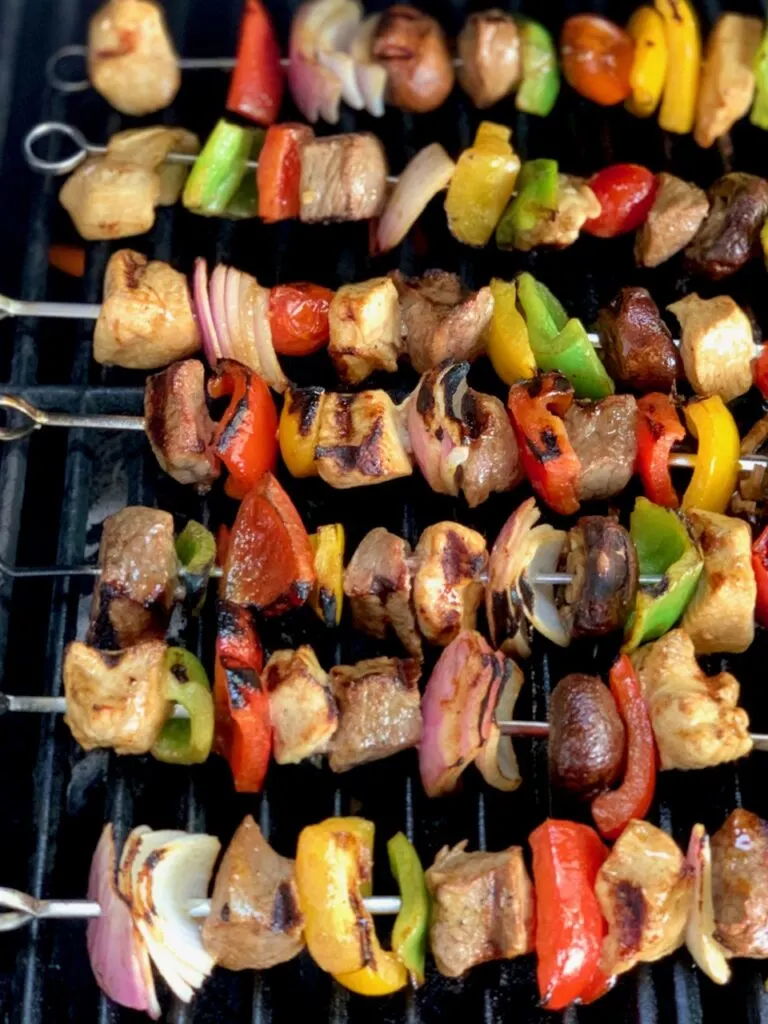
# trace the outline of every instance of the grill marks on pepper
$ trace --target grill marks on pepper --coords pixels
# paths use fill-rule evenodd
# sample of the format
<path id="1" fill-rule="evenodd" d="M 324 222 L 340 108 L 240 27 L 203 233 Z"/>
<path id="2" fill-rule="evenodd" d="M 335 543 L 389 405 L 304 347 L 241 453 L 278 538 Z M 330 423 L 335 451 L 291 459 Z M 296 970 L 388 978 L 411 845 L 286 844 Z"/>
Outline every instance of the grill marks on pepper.
<path id="1" fill-rule="evenodd" d="M 531 452 L 537 461 L 542 464 L 555 460 L 561 457 L 562 453 L 557 436 L 550 426 L 546 426 L 538 433 L 538 438 L 526 437 L 526 442 Z"/>

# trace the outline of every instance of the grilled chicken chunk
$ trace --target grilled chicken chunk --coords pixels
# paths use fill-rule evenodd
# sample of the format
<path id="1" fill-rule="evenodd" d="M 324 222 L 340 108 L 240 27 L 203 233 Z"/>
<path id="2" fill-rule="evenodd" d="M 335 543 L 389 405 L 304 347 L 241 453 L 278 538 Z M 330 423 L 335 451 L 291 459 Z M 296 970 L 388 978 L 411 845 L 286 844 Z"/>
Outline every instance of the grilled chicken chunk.
<path id="1" fill-rule="evenodd" d="M 448 644 L 464 629 L 475 629 L 477 610 L 482 599 L 484 587 L 482 581 L 488 565 L 488 556 L 484 538 L 477 532 L 456 522 L 447 521 L 432 525 L 423 532 L 414 553 L 415 566 L 413 592 L 417 623 L 424 637 L 431 642 L 444 646 Z"/>
<path id="2" fill-rule="evenodd" d="M 763 23 L 760 19 L 735 13 L 724 13 L 718 19 L 708 38 L 699 87 L 694 137 L 698 145 L 707 148 L 732 128 L 735 123 L 747 114 L 751 106 L 755 87 L 754 63 L 763 33 Z"/>
<path id="3" fill-rule="evenodd" d="M 528 953 L 533 949 L 534 913 L 534 892 L 526 870 L 521 848 L 514 846 L 497 853 L 465 852 L 467 840 L 452 848 L 443 847 L 426 873 L 426 883 L 432 898 L 430 933 L 430 946 L 440 973 L 449 977 L 459 977 L 472 967 L 492 960 L 509 959 Z"/>
<path id="4" fill-rule="evenodd" d="M 149 640 L 122 651 L 101 651 L 75 641 L 67 647 L 63 667 L 63 679 L 67 708 L 65 720 L 77 742 L 85 749 L 112 747 L 119 754 L 145 754 L 152 748 L 171 710 L 171 705 L 166 698 L 165 659 L 167 645 L 159 640 Z"/>
<path id="5" fill-rule="evenodd" d="M 457 46 L 460 63 L 458 70 L 459 83 L 471 98 L 476 109 L 486 109 L 502 99 L 513 89 L 520 79 L 521 71 L 520 41 L 516 23 L 512 16 L 498 9 L 472 13 L 466 20 L 457 40 Z"/>
<path id="6" fill-rule="evenodd" d="M 694 238 L 709 211 L 709 200 L 705 192 L 693 183 L 687 182 L 668 172 L 662 172 L 657 175 L 658 186 L 650 212 L 637 234 L 634 255 L 639 266 L 656 267 L 684 249 Z"/>
<path id="7" fill-rule="evenodd" d="M 680 356 L 668 328 L 662 319 L 658 307 L 647 290 L 639 287 L 624 287 L 608 306 L 599 311 L 598 330 L 603 348 L 604 361 L 611 377 L 639 392 L 659 391 L 668 393 L 683 372 Z"/>
<path id="8" fill-rule="evenodd" d="M 332 486 L 340 489 L 380 483 L 410 475 L 413 469 L 399 412 L 388 393 L 382 390 L 371 390 L 349 395 L 334 393 L 326 394 L 320 413 L 320 423 L 315 456 L 320 477 Z"/>
<path id="9" fill-rule="evenodd" d="M 420 664 L 414 659 L 376 658 L 362 661 L 353 666 L 335 666 L 330 673 L 331 684 L 339 709 L 339 726 L 330 744 L 329 764 L 333 772 L 343 772 L 360 765 L 385 758 L 418 744 L 421 737 L 421 719 L 419 686 Z"/>
<path id="10" fill-rule="evenodd" d="M 633 475 L 637 449 L 636 430 L 637 408 L 635 399 L 629 395 L 614 395 L 595 402 L 574 402 L 563 417 L 569 439 L 581 463 L 581 472 L 578 488 L 579 501 L 608 498 L 622 491 Z"/>
<path id="11" fill-rule="evenodd" d="M 355 627 L 380 639 L 386 637 L 387 627 L 391 626 L 409 654 L 422 660 L 422 642 L 416 626 L 412 597 L 411 548 L 407 541 L 379 526 L 366 534 L 351 559 L 344 572 L 344 593 L 349 598 Z"/>
<path id="12" fill-rule="evenodd" d="M 703 396 L 719 395 L 726 403 L 747 392 L 752 386 L 752 362 L 754 355 L 754 340 L 750 321 L 733 299 L 724 295 L 703 299 L 693 292 L 667 307 L 678 319 L 682 328 L 680 348 L 686 375 L 696 393 Z"/>
<path id="13" fill-rule="evenodd" d="M 580 231 L 586 221 L 599 216 L 601 209 L 600 203 L 589 185 L 580 177 L 560 173 L 558 177 L 558 190 L 557 207 L 552 215 L 540 218 L 530 230 L 523 233 L 515 246 L 524 251 L 544 245 L 562 248 L 570 246 L 578 239 Z"/>
<path id="14" fill-rule="evenodd" d="M 746 756 L 752 748 L 748 717 L 745 711 L 738 707 L 739 685 L 734 676 L 726 672 L 708 678 L 696 661 L 693 642 L 683 629 L 675 629 L 653 643 L 642 646 L 632 656 L 648 704 L 662 769 L 693 769 L 712 766 Z"/>
<path id="15" fill-rule="evenodd" d="M 172 102 L 181 84 L 181 76 L 176 53 L 168 31 L 162 6 L 152 0 L 109 0 L 90 18 L 88 38 L 88 76 L 95 89 L 114 107 L 123 114 L 141 116 L 161 110 Z"/>
<path id="16" fill-rule="evenodd" d="M 338 724 L 338 713 L 327 673 L 321 667 L 311 647 L 302 646 L 295 650 L 279 650 L 271 655 L 262 673 L 262 682 L 268 694 L 273 741 L 273 757 L 278 764 L 293 764 L 311 756 L 325 752 Z"/>
<path id="17" fill-rule="evenodd" d="M 692 532 L 704 555 L 704 566 L 695 594 L 684 614 L 681 625 L 692 641 L 697 654 L 746 651 L 754 637 L 754 614 L 757 596 L 757 590 L 751 559 L 751 528 L 742 520 L 715 513 L 691 509 L 688 514 Z"/>
<path id="18" fill-rule="evenodd" d="M 110 137 L 107 146 L 107 159 L 114 163 L 129 164 L 154 170 L 159 174 L 161 184 L 158 205 L 167 206 L 175 204 L 179 199 L 190 170 L 189 164 L 165 162 L 171 152 L 196 155 L 200 152 L 200 140 L 196 134 L 183 128 L 163 125 L 158 125 L 150 127 L 124 130 Z"/>
<path id="19" fill-rule="evenodd" d="M 597 874 L 595 892 L 603 914 L 608 923 L 608 933 L 604 939 L 600 967 L 608 975 L 625 973 L 638 963 L 654 962 L 673 952 L 683 944 L 686 924 L 692 900 L 692 876 L 685 863 L 685 858 L 675 842 L 666 834 L 648 822 L 632 820 L 622 833 Z"/>
<path id="20" fill-rule="evenodd" d="M 712 853 L 713 900 L 716 925 L 716 937 L 736 957 L 768 959 L 768 823 L 754 814 L 739 808 L 734 810 L 712 839 L 711 845 Z"/>
<path id="21" fill-rule="evenodd" d="M 720 177 L 708 190 L 708 197 L 711 205 L 709 213 L 695 237 L 685 250 L 686 266 L 694 272 L 702 274 L 713 280 L 719 280 L 734 273 L 747 263 L 760 247 L 759 234 L 768 214 L 768 181 L 760 177 L 742 172 L 733 172 Z"/>
<path id="22" fill-rule="evenodd" d="M 493 298 L 489 287 L 485 287 L 474 293 L 464 289 L 457 275 L 438 270 L 429 271 L 420 278 L 405 278 L 398 270 L 390 273 L 399 294 L 403 333 L 409 357 L 417 372 L 423 373 L 449 359 L 457 362 L 476 358 L 484 349 L 484 333 L 493 313 Z"/>
<path id="23" fill-rule="evenodd" d="M 105 520 L 100 545 L 98 562 L 101 572 L 94 589 L 88 635 L 88 643 L 109 650 L 127 648 L 143 640 L 164 637 L 175 598 L 179 566 L 175 549 L 173 517 L 167 512 L 141 506 L 128 506 Z"/>
<path id="24" fill-rule="evenodd" d="M 210 910 L 202 929 L 202 944 L 219 966 L 232 970 L 264 970 L 291 959 L 303 949 L 303 917 L 300 910 L 292 860 L 278 855 L 267 842 L 251 815 L 247 815 L 236 831 L 222 859 L 216 875 Z"/>
<path id="25" fill-rule="evenodd" d="M 469 453 L 461 474 L 461 488 L 471 509 L 486 501 L 491 493 L 503 492 L 514 488 L 521 480 L 523 475 L 516 438 L 505 407 L 496 397 L 469 389 L 466 416 L 468 425 L 467 436 Z"/>
<path id="26" fill-rule="evenodd" d="M 220 467 L 212 447 L 214 425 L 209 416 L 206 402 L 204 368 L 200 360 L 188 359 L 172 364 L 166 369 L 147 378 L 144 395 L 144 411 L 146 431 L 152 449 L 162 469 L 181 484 L 194 484 L 201 493 L 207 492 L 219 475 Z"/>
<path id="27" fill-rule="evenodd" d="M 336 291 L 329 310 L 330 337 L 328 351 L 341 380 L 348 385 L 358 384 L 376 370 L 396 371 L 398 358 L 403 352 L 401 335 L 398 294 L 393 282 L 386 276 L 362 282 L 344 285 Z"/>
<path id="28" fill-rule="evenodd" d="M 300 219 L 306 223 L 334 221 L 355 221 L 372 219 L 381 213 L 386 199 L 388 169 L 386 156 L 381 143 L 375 135 L 365 132 L 315 138 L 308 142 L 302 151 L 300 189 Z"/>
<path id="29" fill-rule="evenodd" d="M 186 277 L 166 263 L 159 261 L 149 261 L 140 253 L 123 248 L 111 256 L 105 273 L 103 301 L 95 327 L 93 351 L 94 359 L 101 364 L 113 364 L 132 369 L 153 369 L 190 356 L 200 349 L 201 337 Z"/>

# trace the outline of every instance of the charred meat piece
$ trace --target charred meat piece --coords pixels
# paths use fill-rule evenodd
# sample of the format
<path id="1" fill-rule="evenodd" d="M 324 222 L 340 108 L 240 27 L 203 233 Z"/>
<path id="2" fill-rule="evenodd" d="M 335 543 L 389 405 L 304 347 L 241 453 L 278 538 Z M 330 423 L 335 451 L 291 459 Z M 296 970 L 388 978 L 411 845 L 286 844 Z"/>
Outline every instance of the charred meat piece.
<path id="1" fill-rule="evenodd" d="M 194 354 L 201 347 L 201 338 L 186 277 L 162 261 L 149 261 L 140 253 L 125 249 L 113 254 L 108 263 L 104 283 L 104 298 L 94 332 L 93 355 L 96 362 L 136 369 L 154 369 Z"/>
<path id="2" fill-rule="evenodd" d="M 586 636 L 601 636 L 623 627 L 635 601 L 638 579 L 638 565 L 635 547 L 627 531 L 612 518 L 600 516 L 581 517 L 568 533 L 562 559 L 565 571 L 573 575 L 573 580 L 562 590 L 563 603 L 560 609 L 560 616 L 569 635 L 574 638 Z"/>
<path id="3" fill-rule="evenodd" d="M 717 296 L 704 300 L 694 292 L 667 307 L 681 323 L 681 353 L 686 375 L 696 393 L 703 396 L 718 394 L 726 403 L 750 390 L 753 381 L 752 366 L 754 343 L 750 320 L 730 296 Z"/>
<path id="4" fill-rule="evenodd" d="M 763 32 L 763 20 L 734 13 L 722 13 L 708 37 L 699 88 L 694 138 L 699 146 L 707 148 L 732 128 L 734 124 L 748 113 L 753 99 L 755 87 L 754 65 Z"/>
<path id="5" fill-rule="evenodd" d="M 686 263 L 692 271 L 717 281 L 741 269 L 759 249 L 759 233 L 768 214 L 768 182 L 762 178 L 746 173 L 737 172 L 725 175 L 716 181 L 707 193 L 712 207 L 699 231 L 685 251 Z"/>
<path id="6" fill-rule="evenodd" d="M 564 677 L 553 690 L 550 703 L 549 772 L 552 784 L 582 799 L 590 800 L 612 785 L 619 777 L 625 757 L 625 730 L 612 694 L 599 677 L 575 673 Z"/>
<path id="7" fill-rule="evenodd" d="M 141 116 L 163 109 L 172 102 L 182 82 L 178 59 L 169 34 L 162 6 L 152 0 L 109 0 L 90 19 L 88 38 L 88 76 L 95 89 L 114 107 L 123 114 Z"/>
<path id="8" fill-rule="evenodd" d="M 330 337 L 328 351 L 339 377 L 346 385 L 357 385 L 376 370 L 396 372 L 398 359 L 403 350 L 400 328 L 399 302 L 396 288 L 390 278 L 380 277 L 363 282 L 343 285 L 336 292 L 329 308 Z"/>
<path id="9" fill-rule="evenodd" d="M 709 211 L 709 201 L 705 192 L 693 183 L 687 182 L 667 172 L 661 172 L 657 177 L 657 189 L 651 209 L 645 221 L 638 231 L 635 247 L 635 257 L 639 266 L 656 267 L 681 251 L 692 241 Z"/>
<path id="10" fill-rule="evenodd" d="M 600 311 L 597 327 L 602 344 L 604 361 L 611 377 L 639 392 L 658 391 L 668 393 L 682 374 L 682 365 L 679 353 L 668 328 L 662 319 L 658 307 L 647 290 L 639 287 L 624 287 L 609 305 Z"/>
<path id="11" fill-rule="evenodd" d="M 100 545 L 98 562 L 101 572 L 94 590 L 88 635 L 88 642 L 101 648 L 112 650 L 126 648 L 143 640 L 164 637 L 175 598 L 179 566 L 175 549 L 173 517 L 167 512 L 141 506 L 128 506 L 105 520 Z"/>
<path id="12" fill-rule="evenodd" d="M 344 593 L 349 598 L 355 627 L 381 639 L 386 636 L 387 626 L 391 626 L 409 654 L 422 660 L 422 642 L 416 626 L 412 597 L 413 580 L 410 565 L 412 551 L 407 541 L 379 526 L 365 535 L 346 568 L 344 574 Z"/>
<path id="13" fill-rule="evenodd" d="M 459 83 L 478 109 L 488 108 L 508 95 L 519 81 L 521 74 L 520 43 L 518 30 L 513 17 L 501 10 L 495 8 L 487 11 L 473 13 L 466 20 L 457 41 L 460 64 L 458 72 Z"/>
<path id="14" fill-rule="evenodd" d="M 163 470 L 181 484 L 194 484 L 201 493 L 207 492 L 220 473 L 220 467 L 212 447 L 214 427 L 209 415 L 206 401 L 204 367 L 200 360 L 189 359 L 174 363 L 166 369 L 147 378 L 144 395 L 144 412 L 146 429 L 151 448 Z"/>
<path id="15" fill-rule="evenodd" d="M 466 840 L 453 848 L 443 847 L 426 873 L 426 883 L 432 898 L 430 933 L 430 947 L 440 973 L 449 977 L 459 977 L 472 967 L 492 960 L 509 959 L 528 953 L 533 949 L 534 909 L 534 891 L 526 870 L 521 848 L 514 846 L 497 853 L 465 852 Z"/>
<path id="16" fill-rule="evenodd" d="M 712 854 L 713 900 L 716 925 L 716 936 L 735 957 L 768 959 L 768 823 L 754 814 L 739 808 L 734 810 L 723 825 L 711 839 Z"/>
<path id="17" fill-rule="evenodd" d="M 409 357 L 417 372 L 423 373 L 449 359 L 454 361 L 473 360 L 484 350 L 485 344 L 483 335 L 493 313 L 493 298 L 489 287 L 485 287 L 476 292 L 471 292 L 464 288 L 456 275 L 439 270 L 431 270 L 419 278 L 406 278 L 398 271 L 393 271 L 391 275 L 400 297 L 402 327 Z"/>
<path id="18" fill-rule="evenodd" d="M 376 136 L 370 133 L 360 132 L 317 138 L 307 143 L 302 152 L 300 188 L 300 219 L 306 223 L 337 221 L 355 221 L 372 219 L 381 213 L 386 198 L 388 167 L 385 153 L 381 143 Z"/>
<path id="19" fill-rule="evenodd" d="M 338 724 L 338 713 L 330 686 L 328 674 L 321 667 L 311 647 L 302 646 L 295 650 L 281 650 L 273 653 L 264 668 L 262 675 L 262 683 L 268 693 L 273 741 L 273 755 L 277 764 L 295 764 L 316 754 L 325 753 Z"/>
<path id="20" fill-rule="evenodd" d="M 486 501 L 490 494 L 512 490 L 521 480 L 523 475 L 515 433 L 504 405 L 496 397 L 468 389 L 465 413 L 468 456 L 461 470 L 461 488 L 471 509 Z"/>
<path id="21" fill-rule="evenodd" d="M 387 101 L 403 111 L 425 113 L 440 107 L 452 90 L 454 79 L 453 63 L 442 28 L 435 19 L 410 5 L 396 4 L 386 10 L 377 23 L 373 43 L 372 53 L 374 60 L 387 70 Z"/>
<path id="22" fill-rule="evenodd" d="M 292 860 L 278 855 L 267 842 L 253 818 L 247 814 L 236 831 L 222 859 L 216 875 L 210 910 L 202 929 L 202 941 L 207 952 L 214 957 L 218 965 L 230 970 L 264 970 L 291 959 L 303 949 L 303 918 L 300 910 Z"/>
<path id="23" fill-rule="evenodd" d="M 515 246 L 524 251 L 545 245 L 561 248 L 569 247 L 578 239 L 580 231 L 586 221 L 599 216 L 602 206 L 585 180 L 580 177 L 561 173 L 558 177 L 558 193 L 556 209 L 550 215 L 540 217 L 531 229 L 521 234 Z"/>
<path id="24" fill-rule="evenodd" d="M 415 566 L 413 592 L 417 623 L 424 637 L 431 642 L 445 647 L 464 629 L 474 630 L 478 606 L 482 599 L 484 587 L 482 580 L 487 568 L 488 556 L 484 538 L 478 533 L 458 523 L 448 521 L 432 525 L 423 532 L 414 553 Z"/>
<path id="25" fill-rule="evenodd" d="M 80 642 L 73 642 L 67 647 L 63 668 L 63 679 L 67 708 L 65 720 L 75 739 L 84 749 L 113 748 L 119 754 L 145 754 L 152 748 L 171 710 L 171 705 L 166 698 L 166 644 L 158 640 L 150 640 L 121 651 L 104 651 L 95 649 Z"/>
<path id="26" fill-rule="evenodd" d="M 362 661 L 353 666 L 335 666 L 330 672 L 331 684 L 339 709 L 339 726 L 330 744 L 329 764 L 333 772 L 344 772 L 356 766 L 379 760 L 418 745 L 421 735 L 421 719 L 419 687 L 420 665 L 415 659 L 376 658 Z"/>
<path id="27" fill-rule="evenodd" d="M 748 717 L 745 711 L 738 707 L 739 685 L 735 677 L 726 671 L 708 678 L 696 661 L 693 642 L 683 630 L 676 628 L 657 641 L 639 648 L 632 657 L 648 704 L 662 769 L 694 769 L 712 766 L 746 756 L 752 748 Z"/>
<path id="28" fill-rule="evenodd" d="M 382 390 L 371 390 L 353 394 L 328 393 L 325 397 L 320 412 L 320 422 L 315 456 L 320 477 L 331 486 L 341 489 L 380 483 L 410 475 L 413 469 L 400 413 L 388 393 Z"/>
<path id="29" fill-rule="evenodd" d="M 563 417 L 568 437 L 581 463 L 581 474 L 578 486 L 578 500 L 583 501 L 607 498 L 621 492 L 627 485 L 633 474 L 637 448 L 636 430 L 637 408 L 635 399 L 629 395 L 613 395 L 595 402 L 574 402 Z"/>
<path id="30" fill-rule="evenodd" d="M 604 939 L 600 967 L 608 975 L 625 973 L 638 963 L 654 962 L 670 954 L 683 943 L 686 924 L 692 900 L 692 875 L 678 846 L 669 836 L 648 822 L 632 820 L 622 833 L 598 873 L 595 888 L 597 898 L 608 925 L 608 933 Z"/>

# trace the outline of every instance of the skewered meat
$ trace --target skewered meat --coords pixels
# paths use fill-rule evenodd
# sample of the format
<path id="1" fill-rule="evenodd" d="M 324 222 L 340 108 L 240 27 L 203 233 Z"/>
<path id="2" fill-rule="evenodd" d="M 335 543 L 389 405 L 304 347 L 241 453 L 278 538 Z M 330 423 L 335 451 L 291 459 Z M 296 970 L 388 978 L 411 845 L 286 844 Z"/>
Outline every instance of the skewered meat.
<path id="1" fill-rule="evenodd" d="M 560 173 L 558 177 L 558 188 L 557 207 L 551 215 L 538 218 L 533 227 L 521 234 L 516 243 L 516 247 L 525 251 L 544 245 L 562 248 L 570 246 L 578 239 L 580 231 L 585 222 L 600 215 L 601 205 L 591 188 L 581 177 Z"/>
<path id="2" fill-rule="evenodd" d="M 657 174 L 657 190 L 648 216 L 638 231 L 635 246 L 635 257 L 639 266 L 656 267 L 681 251 L 693 240 L 709 210 L 709 201 L 705 192 L 696 185 L 667 172 Z"/>
<path id="3" fill-rule="evenodd" d="M 398 294 L 393 282 L 386 276 L 362 282 L 344 285 L 336 291 L 329 310 L 330 339 L 328 351 L 340 379 L 348 385 L 358 384 L 376 370 L 395 371 L 403 348 L 401 336 Z"/>
<path id="4" fill-rule="evenodd" d="M 338 713 L 327 673 L 321 667 L 311 647 L 303 645 L 296 650 L 274 651 L 262 672 L 262 683 L 268 694 L 272 730 L 274 759 L 279 764 L 294 764 L 314 755 L 325 752 L 338 724 Z"/>
<path id="5" fill-rule="evenodd" d="M 320 420 L 315 456 L 319 475 L 327 483 L 336 488 L 346 488 L 381 483 L 411 474 L 413 469 L 399 412 L 388 393 L 381 390 L 371 390 L 349 395 L 334 393 L 326 394 L 319 414 Z"/>
<path id="6" fill-rule="evenodd" d="M 168 206 L 175 204 L 179 199 L 190 170 L 190 165 L 166 162 L 170 152 L 197 155 L 200 150 L 200 140 L 196 134 L 183 128 L 163 125 L 157 125 L 152 127 L 125 130 L 112 135 L 108 141 L 106 157 L 112 163 L 128 164 L 155 170 L 160 178 L 160 194 L 157 205 Z"/>
<path id="7" fill-rule="evenodd" d="M 141 506 L 128 506 L 104 521 L 98 560 L 101 573 L 94 589 L 87 642 L 104 649 L 112 650 L 130 647 L 142 640 L 164 637 L 176 594 L 179 566 L 175 549 L 173 517 L 167 512 Z"/>
<path id="8" fill-rule="evenodd" d="M 598 871 L 595 892 L 604 916 L 608 923 L 608 933 L 604 939 L 600 967 L 608 975 L 625 973 L 638 963 L 654 962 L 671 953 L 683 943 L 686 923 L 692 899 L 692 877 L 686 866 L 682 852 L 670 837 L 648 822 L 632 820 L 619 837 L 609 855 Z"/>
<path id="9" fill-rule="evenodd" d="M 166 698 L 166 644 L 159 640 L 149 640 L 122 651 L 101 651 L 80 642 L 73 642 L 67 647 L 63 667 L 63 678 L 67 709 L 65 720 L 77 742 L 86 750 L 110 746 L 119 754 L 145 754 L 152 748 L 171 710 L 171 705 Z"/>
<path id="10" fill-rule="evenodd" d="M 381 143 L 372 133 L 359 132 L 312 139 L 302 150 L 300 190 L 300 219 L 306 223 L 369 220 L 381 214 L 387 193 L 387 159 Z"/>
<path id="11" fill-rule="evenodd" d="M 763 33 L 763 24 L 760 19 L 733 13 L 723 13 L 718 19 L 708 38 L 699 87 L 694 137 L 698 145 L 707 148 L 732 128 L 735 123 L 747 114 L 752 103 L 755 87 L 754 63 Z"/>
<path id="12" fill-rule="evenodd" d="M 430 933 L 430 946 L 440 973 L 449 977 L 459 977 L 472 967 L 492 960 L 513 958 L 530 952 L 533 947 L 534 912 L 534 892 L 526 870 L 521 848 L 513 846 L 499 853 L 465 852 L 467 840 L 452 848 L 443 847 L 426 873 L 426 883 L 432 898 Z"/>
<path id="13" fill-rule="evenodd" d="M 568 437 L 581 463 L 581 473 L 578 486 L 578 500 L 583 501 L 610 497 L 622 491 L 628 484 L 633 474 L 637 448 L 636 431 L 637 408 L 635 399 L 629 395 L 614 395 L 595 402 L 574 402 L 563 417 Z"/>
<path id="14" fill-rule="evenodd" d="M 736 957 L 768 958 L 768 823 L 756 815 L 742 809 L 735 809 L 712 839 L 713 897 L 717 937 Z"/>
<path id="15" fill-rule="evenodd" d="M 708 678 L 696 661 L 693 643 L 683 629 L 675 629 L 653 643 L 639 648 L 632 656 L 648 704 L 662 769 L 693 769 L 712 766 L 746 756 L 752 748 L 748 718 L 744 710 L 738 707 L 739 685 L 734 676 L 726 672 Z"/>
<path id="16" fill-rule="evenodd" d="M 412 599 L 412 575 L 410 565 L 412 551 L 408 542 L 383 528 L 378 527 L 367 533 L 356 550 L 344 572 L 344 593 L 349 598 L 355 627 L 381 639 L 385 638 L 388 624 L 392 627 L 409 654 L 422 660 L 422 643 L 416 625 Z"/>
<path id="17" fill-rule="evenodd" d="M 124 114 L 142 116 L 162 109 L 172 102 L 181 84 L 181 78 L 177 55 L 169 35 L 162 6 L 150 0 L 109 0 L 90 19 L 88 39 L 88 75 L 94 87 L 111 105 Z"/>
<path id="18" fill-rule="evenodd" d="M 419 687 L 420 665 L 415 659 L 376 658 L 362 661 L 353 666 L 335 666 L 330 673 L 331 684 L 339 709 L 339 726 L 330 744 L 329 764 L 333 772 L 343 772 L 359 765 L 388 757 L 418 744 L 421 736 L 421 720 Z"/>
<path id="19" fill-rule="evenodd" d="M 520 43 L 517 27 L 512 16 L 495 8 L 487 11 L 473 13 L 467 19 L 457 39 L 458 56 L 460 61 L 458 73 L 459 83 L 478 109 L 488 108 L 509 94 L 518 82 L 521 74 Z"/>
<path id="20" fill-rule="evenodd" d="M 409 5 L 397 4 L 385 10 L 376 27 L 372 51 L 374 59 L 387 70 L 387 97 L 389 102 L 404 111 L 424 114 L 440 107 L 452 90 L 454 79 L 453 64 L 442 27 L 435 19 Z"/>
<path id="21" fill-rule="evenodd" d="M 504 405 L 496 397 L 468 389 L 466 415 L 469 454 L 461 472 L 461 488 L 471 509 L 486 500 L 491 493 L 508 491 L 521 481 L 523 475 L 515 433 Z"/>
<path id="22" fill-rule="evenodd" d="M 457 362 L 476 358 L 485 349 L 484 334 L 493 313 L 493 298 L 489 287 L 485 287 L 476 292 L 471 292 L 464 288 L 458 276 L 441 270 L 431 270 L 419 278 L 405 278 L 398 270 L 390 273 L 399 294 L 403 332 L 409 357 L 417 372 L 423 373 L 449 359 Z"/>
<path id="23" fill-rule="evenodd" d="M 65 182 L 59 194 L 59 202 L 69 214 L 80 236 L 87 240 L 107 240 L 128 237 L 144 233 L 153 226 L 155 219 L 155 208 L 159 203 L 161 184 L 159 176 L 154 170 L 130 164 L 114 163 L 102 157 L 91 157 L 84 161 Z"/>
<path id="24" fill-rule="evenodd" d="M 190 356 L 200 349 L 201 337 L 194 311 L 186 277 L 163 261 L 148 261 L 143 254 L 123 248 L 111 256 L 105 273 L 103 301 L 94 331 L 93 354 L 96 362 L 136 369 L 153 369 Z"/>
<path id="25" fill-rule="evenodd" d="M 600 311 L 597 328 L 601 339 L 605 364 L 611 377 L 639 392 L 658 391 L 668 393 L 683 372 L 680 356 L 669 329 L 661 318 L 658 307 L 646 289 L 638 287 L 624 287 L 609 305 Z"/>
<path id="26" fill-rule="evenodd" d="M 590 800 L 615 782 L 621 771 L 625 754 L 625 729 L 610 691 L 599 677 L 575 673 L 562 678 L 553 691 L 550 700 L 549 773 L 552 784 L 577 796 L 581 799 Z"/>
<path id="27" fill-rule="evenodd" d="M 752 385 L 752 360 L 754 356 L 754 341 L 750 321 L 733 299 L 723 295 L 704 300 L 693 292 L 667 307 L 681 323 L 681 353 L 686 375 L 696 393 L 703 396 L 715 394 L 727 402 L 747 392 Z"/>
<path id="28" fill-rule="evenodd" d="M 474 630 L 477 612 L 483 593 L 482 578 L 487 568 L 488 557 L 484 538 L 478 533 L 456 522 L 441 522 L 428 527 L 422 534 L 414 553 L 415 564 L 413 594 L 418 625 L 425 638 L 434 643 L 444 646 L 451 642 L 462 629 Z"/>
<path id="29" fill-rule="evenodd" d="M 712 208 L 697 234 L 685 251 L 686 263 L 691 270 L 715 280 L 719 280 L 739 270 L 759 249 L 759 233 L 768 214 L 768 181 L 753 175 L 739 172 L 724 175 L 713 184 L 707 193 Z"/>
<path id="30" fill-rule="evenodd" d="M 682 626 L 692 641 L 697 654 L 746 651 L 754 637 L 754 613 L 757 595 L 756 583 L 751 561 L 751 531 L 749 525 L 741 520 L 716 513 L 693 509 L 688 512 L 692 533 L 704 555 L 704 567 L 694 595 L 683 616 Z"/>
<path id="31" fill-rule="evenodd" d="M 152 449 L 162 469 L 181 484 L 194 484 L 201 493 L 206 492 L 219 475 L 220 467 L 212 447 L 214 428 L 206 405 L 204 366 L 200 360 L 188 359 L 172 364 L 166 369 L 147 378 L 144 395 L 144 412 L 147 435 Z"/>
<path id="32" fill-rule="evenodd" d="M 265 839 L 251 815 L 247 815 L 236 831 L 223 857 L 216 875 L 210 910 L 202 929 L 202 941 L 207 952 L 214 957 L 218 965 L 231 970 L 264 970 L 291 959 L 303 949 L 303 918 L 300 910 L 292 860 L 278 855 Z"/>

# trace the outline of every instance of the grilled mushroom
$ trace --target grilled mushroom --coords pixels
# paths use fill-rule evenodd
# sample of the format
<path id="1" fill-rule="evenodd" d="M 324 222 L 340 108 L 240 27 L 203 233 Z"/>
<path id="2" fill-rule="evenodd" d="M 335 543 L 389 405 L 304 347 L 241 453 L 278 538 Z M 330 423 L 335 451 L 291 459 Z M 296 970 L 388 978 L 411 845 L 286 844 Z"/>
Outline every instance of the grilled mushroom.
<path id="1" fill-rule="evenodd" d="M 451 57 L 442 28 L 435 19 L 409 5 L 397 4 L 385 11 L 377 25 L 373 45 L 373 56 L 387 71 L 387 93 L 389 102 L 405 111 L 420 113 L 432 111 L 442 105 L 453 87 L 454 73 Z"/>
<path id="2" fill-rule="evenodd" d="M 668 328 L 662 319 L 658 307 L 647 290 L 639 287 L 624 287 L 609 305 L 600 311 L 597 328 L 601 339 L 605 363 L 611 377 L 639 392 L 658 391 L 669 392 L 682 372 L 681 359 Z"/>
<path id="3" fill-rule="evenodd" d="M 498 8 L 486 11 L 473 13 L 467 19 L 457 41 L 458 54 L 460 62 L 458 76 L 460 85 L 471 98 L 475 107 L 479 109 L 490 107 L 512 91 L 520 78 L 521 70 L 519 33 L 513 17 Z"/>

